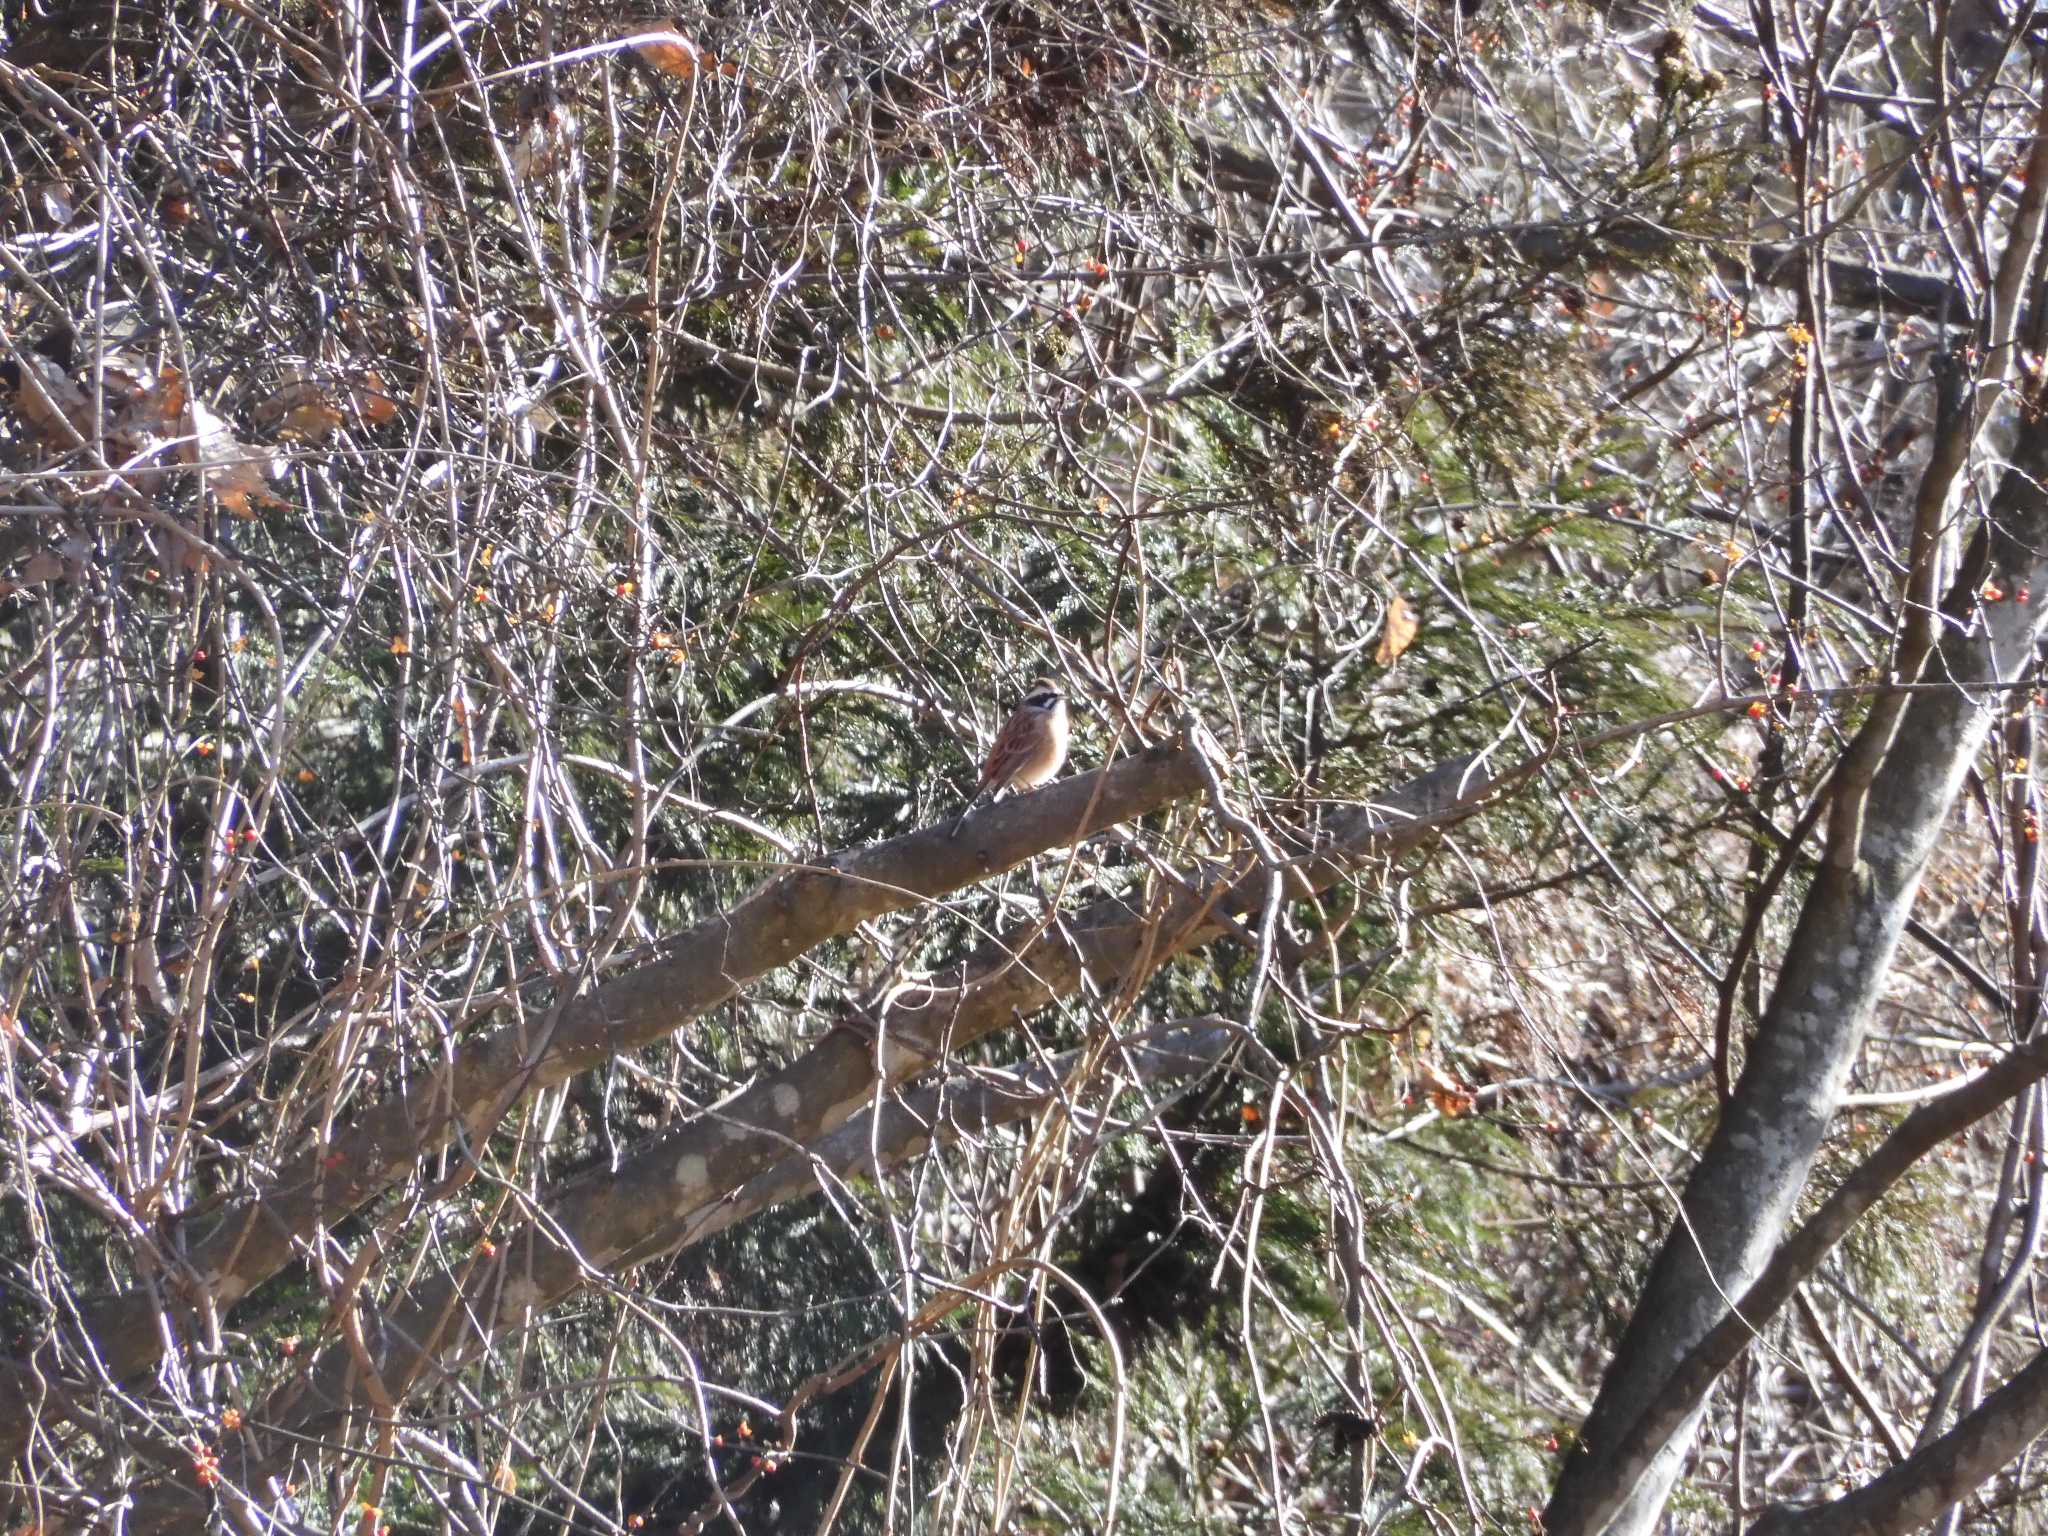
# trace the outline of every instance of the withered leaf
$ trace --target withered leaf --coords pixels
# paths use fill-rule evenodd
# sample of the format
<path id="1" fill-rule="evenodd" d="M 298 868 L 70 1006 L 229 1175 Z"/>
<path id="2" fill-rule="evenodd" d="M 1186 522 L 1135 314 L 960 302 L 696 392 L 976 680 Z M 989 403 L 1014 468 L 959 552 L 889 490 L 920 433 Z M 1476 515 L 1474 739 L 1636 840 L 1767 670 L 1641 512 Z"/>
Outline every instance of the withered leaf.
<path id="1" fill-rule="evenodd" d="M 1476 1106 L 1474 1096 L 1463 1091 L 1432 1088 L 1427 1092 L 1431 1105 L 1447 1119 L 1459 1117 L 1470 1112 Z"/>
<path id="2" fill-rule="evenodd" d="M 185 462 L 201 466 L 206 487 L 216 501 L 237 517 L 254 517 L 251 501 L 267 505 L 283 505 L 267 488 L 271 458 L 238 442 L 227 422 L 197 399 L 190 399 L 185 414 L 186 437 L 180 451 Z"/>
<path id="3" fill-rule="evenodd" d="M 696 45 L 679 31 L 672 28 L 647 35 L 633 44 L 634 50 L 650 67 L 679 79 L 690 79 L 700 74 L 716 74 L 730 77 L 736 73 L 735 67 Z"/>
<path id="4" fill-rule="evenodd" d="M 1375 653 L 1375 661 L 1382 666 L 1389 666 L 1410 646 L 1419 631 L 1419 620 L 1414 611 L 1402 596 L 1396 592 L 1388 603 L 1381 639 Z"/>
<path id="5" fill-rule="evenodd" d="M 22 366 L 9 369 L 9 377 L 14 387 L 14 405 L 30 426 L 56 446 L 67 449 L 81 445 L 92 418 L 92 404 L 86 393 L 58 363 L 33 352 L 24 355 Z"/>
<path id="6" fill-rule="evenodd" d="M 1476 1104 L 1476 1098 L 1469 1088 L 1432 1061 L 1425 1059 L 1418 1062 L 1418 1074 L 1425 1085 L 1427 1097 L 1432 1106 L 1446 1118 L 1457 1118 L 1472 1111 Z"/>

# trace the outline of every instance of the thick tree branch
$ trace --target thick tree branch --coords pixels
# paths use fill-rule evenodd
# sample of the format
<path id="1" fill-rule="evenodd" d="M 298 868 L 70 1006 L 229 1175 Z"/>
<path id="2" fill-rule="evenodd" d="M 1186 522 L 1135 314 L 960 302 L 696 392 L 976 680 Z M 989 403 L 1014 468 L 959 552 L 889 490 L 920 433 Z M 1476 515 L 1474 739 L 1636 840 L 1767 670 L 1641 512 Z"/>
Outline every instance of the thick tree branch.
<path id="1" fill-rule="evenodd" d="M 2001 583 L 2032 594 L 2028 601 L 1985 604 L 1975 624 L 1948 628 L 1929 671 L 1951 687 L 1910 696 L 1883 757 L 1871 769 L 1853 862 L 1826 865 L 1810 890 L 1737 1090 L 1687 1187 L 1681 1212 L 1653 1267 L 1584 1429 L 1580 1452 L 1565 1465 L 1545 1518 L 1551 1536 L 1647 1530 L 1681 1464 L 1710 1381 L 1676 1391 L 1675 1373 L 1703 1340 L 1724 1323 L 1728 1295 L 1744 1293 L 1762 1273 L 1801 1190 L 1885 983 L 1906 917 L 1960 785 L 1997 715 L 1994 690 L 2030 669 L 2048 608 L 2048 424 L 2026 430 L 1990 508 L 1994 569 Z M 1672 1427 L 1648 1443 L 1634 1432 L 1654 1414 Z"/>
<path id="2" fill-rule="evenodd" d="M 650 962 L 566 1001 L 553 1012 L 527 1017 L 457 1049 L 451 1063 L 369 1109 L 349 1127 L 291 1160 L 256 1197 L 239 1202 L 191 1245 L 184 1258 L 189 1299 L 227 1308 L 291 1261 L 299 1244 L 399 1181 L 453 1134 L 481 1141 L 524 1096 L 662 1038 L 732 997 L 746 984 L 864 922 L 960 889 L 1042 853 L 1200 792 L 1203 780 L 1192 748 L 1161 747 L 976 813 L 955 840 L 938 827 L 835 854 L 777 875 L 736 907 L 669 939 Z M 95 1304 L 86 1313 L 91 1353 L 115 1382 L 129 1378 L 162 1356 L 166 1333 L 151 1293 L 133 1292 Z M 9 1365 L 13 1388 L 0 1412 L 0 1446 L 15 1455 L 38 1416 L 46 1423 L 64 1407 L 36 1364 Z"/>
<path id="3" fill-rule="evenodd" d="M 1778 1505 L 1749 1527 L 1749 1536 L 1899 1536 L 1928 1527 L 1948 1508 L 1963 1501 L 2048 1430 L 2048 1353 L 2041 1353 L 1941 1437 L 1856 1491 L 1829 1503 L 1799 1511 Z"/>
<path id="4" fill-rule="evenodd" d="M 1581 263 L 1596 269 L 1662 266 L 1683 248 L 1709 248 L 1721 277 L 1734 286 L 1798 287 L 1804 280 L 1803 250 L 1791 242 L 1746 242 L 1739 256 L 1714 250 L 1717 242 L 1630 215 L 1581 220 L 1466 227 L 1442 225 L 1366 241 L 1356 239 L 1269 256 L 1272 263 L 1305 265 L 1312 260 L 1333 261 L 1358 250 L 1452 243 L 1499 247 L 1534 266 L 1562 270 Z M 1969 294 L 1938 274 L 1829 257 L 1817 263 L 1824 270 L 1829 296 L 1836 303 L 1860 309 L 1896 312 L 1937 321 L 1974 312 Z M 1209 156 L 1220 188 L 1272 198 L 1282 195 L 1301 198 L 1349 225 L 1352 211 L 1338 205 L 1333 192 L 1319 179 L 1295 184 L 1267 157 L 1222 141 L 1204 138 L 1199 145 Z M 2035 310 L 2029 305 L 2017 317 L 2023 333 Z"/>
<path id="5" fill-rule="evenodd" d="M 989 944 L 949 973 L 950 981 L 898 994 L 870 1031 L 836 1028 L 800 1059 L 619 1163 L 559 1188 L 545 1201 L 545 1216 L 497 1243 L 496 1255 L 422 1282 L 384 1311 L 369 1345 L 381 1390 L 396 1401 L 433 1376 L 486 1350 L 500 1329 L 517 1326 L 609 1273 L 690 1244 L 730 1223 L 721 1207 L 753 1181 L 807 1153 L 885 1090 L 925 1070 L 943 1055 L 1017 1023 L 1033 1011 L 1087 988 L 1100 997 L 1130 996 L 1167 960 L 1228 934 L 1263 903 L 1268 870 L 1249 855 L 1228 871 L 1165 885 L 1147 902 L 1105 898 L 1075 914 Z M 1348 808 L 1329 817 L 1315 843 L 1289 869 L 1294 894 L 1310 895 L 1369 862 L 1413 850 L 1437 828 L 1475 813 L 1495 785 L 1476 760 L 1460 758 L 1411 781 L 1381 803 Z M 245 1489 L 260 1489 L 310 1443 L 345 1444 L 350 1424 L 371 1410 L 358 1363 L 347 1348 L 334 1344 L 312 1363 L 308 1375 L 277 1392 L 261 1419 L 283 1433 L 244 1436 L 234 1473 Z M 127 1522 L 132 1532 L 169 1532 L 199 1510 L 189 1489 L 164 1487 L 146 1496 Z"/>
<path id="6" fill-rule="evenodd" d="M 1796 1293 L 1865 1213 L 1929 1152 L 1987 1115 L 2048 1074 L 2048 1037 L 2036 1037 L 1952 1092 L 1916 1107 L 1772 1256 L 1761 1275 L 1676 1369 L 1664 1395 L 1615 1445 L 1610 1459 L 1622 1468 L 1644 1464 L 1655 1448 L 1679 1432 L 1689 1414 L 1689 1405 L 1700 1401 L 1771 1317 Z"/>
<path id="7" fill-rule="evenodd" d="M 790 1157 L 747 1182 L 718 1203 L 677 1245 L 697 1243 L 777 1205 L 807 1197 L 832 1184 L 872 1177 L 936 1146 L 949 1144 L 965 1133 L 1018 1123 L 1052 1106 L 1088 1052 L 1076 1049 L 1020 1072 L 974 1072 L 886 1097 L 825 1136 L 803 1154 Z M 1235 1026 L 1218 1016 L 1150 1028 L 1114 1050 L 1128 1079 L 1141 1083 L 1171 1082 L 1204 1073 L 1219 1063 L 1239 1035 Z M 653 1246 L 625 1261 L 638 1264 L 674 1251 L 675 1247 Z"/>

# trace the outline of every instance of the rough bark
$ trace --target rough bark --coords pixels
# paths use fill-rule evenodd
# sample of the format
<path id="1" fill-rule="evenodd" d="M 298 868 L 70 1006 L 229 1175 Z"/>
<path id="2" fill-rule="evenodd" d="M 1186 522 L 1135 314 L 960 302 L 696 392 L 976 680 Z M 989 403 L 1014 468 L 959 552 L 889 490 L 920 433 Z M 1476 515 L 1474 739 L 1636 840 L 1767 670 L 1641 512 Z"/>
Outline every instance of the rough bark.
<path id="1" fill-rule="evenodd" d="M 1784 1305 L 1850 1231 L 1854 1223 L 1932 1149 L 1964 1130 L 2048 1074 L 2048 1037 L 2036 1036 L 1950 1094 L 1918 1107 L 1836 1188 L 1808 1220 L 1776 1250 L 1762 1274 L 1675 1370 L 1662 1398 L 1625 1433 L 1613 1452 L 1617 1466 L 1639 1465 L 1648 1452 L 1679 1431 L 1695 1405 L 1756 1336 L 1758 1329 Z"/>
<path id="2" fill-rule="evenodd" d="M 555 1012 L 534 1012 L 456 1049 L 449 1064 L 375 1105 L 325 1144 L 311 1146 L 189 1244 L 172 1287 L 181 1300 L 226 1308 L 287 1265 L 318 1228 L 332 1225 L 402 1179 L 455 1132 L 481 1141 L 524 1096 L 662 1038 L 733 997 L 746 984 L 870 920 L 960 889 L 1042 853 L 1199 792 L 1204 781 L 1194 748 L 1164 746 L 984 810 L 967 820 L 956 839 L 940 827 L 837 853 L 772 878 L 737 906 L 672 937 L 650 961 L 566 1001 Z M 86 1311 L 87 1346 L 112 1381 L 128 1380 L 160 1359 L 167 1345 L 158 1297 L 145 1290 L 111 1297 Z M 33 1427 L 63 1414 L 67 1391 L 32 1360 L 2 1367 L 12 1389 L 0 1405 L 0 1451 L 17 1456 Z"/>
<path id="3" fill-rule="evenodd" d="M 1963 1501 L 2048 1430 L 2048 1354 L 2043 1352 L 1946 1433 L 1877 1478 L 1845 1497 L 1800 1511 L 1777 1505 L 1749 1528 L 1749 1536 L 1899 1536 L 1928 1527 L 1946 1509 Z"/>
<path id="4" fill-rule="evenodd" d="M 1237 931 L 1265 905 L 1266 868 L 1249 855 L 1234 868 L 1165 885 L 1149 904 L 1107 898 L 1059 921 L 996 940 L 953 969 L 946 982 L 898 999 L 869 1031 L 836 1028 L 801 1058 L 619 1163 L 556 1189 L 544 1202 L 545 1215 L 498 1243 L 496 1255 L 422 1281 L 364 1328 L 378 1380 L 368 1385 L 349 1349 L 330 1345 L 253 1420 L 274 1427 L 269 1434 L 245 1433 L 227 1470 L 245 1491 L 264 1488 L 313 1444 L 339 1445 L 371 1417 L 373 1400 L 398 1401 L 433 1373 L 475 1357 L 501 1329 L 517 1326 L 604 1276 L 689 1245 L 730 1223 L 721 1207 L 749 1184 L 814 1146 L 887 1089 L 926 1069 L 943 1055 L 1018 1022 L 1037 1009 L 1089 986 L 1100 997 L 1134 989 L 1171 958 Z M 1432 770 L 1375 805 L 1353 807 L 1327 818 L 1321 837 L 1290 870 L 1294 889 L 1302 895 L 1324 889 L 1366 860 L 1390 858 L 1418 846 L 1435 828 L 1475 811 L 1493 785 L 1474 760 L 1461 759 Z M 165 1484 L 139 1494 L 125 1527 L 141 1536 L 172 1531 L 198 1514 L 203 1505 L 189 1488 Z"/>
<path id="5" fill-rule="evenodd" d="M 1675 1371 L 1761 1272 L 1793 1210 L 1879 998 L 1923 873 L 1962 781 L 1998 712 L 2003 688 L 2029 670 L 2048 612 L 2048 492 L 2048 424 L 2028 428 L 1991 506 L 1992 568 L 2002 589 L 2029 597 L 1984 605 L 1974 622 L 1950 628 L 1923 675 L 1954 686 L 1910 695 L 1888 748 L 1869 780 L 1854 864 L 1827 861 L 1810 889 L 1734 1096 L 1687 1187 L 1680 1213 L 1649 1274 L 1574 1455 L 1561 1474 L 1544 1521 L 1551 1536 L 1649 1531 L 1680 1468 L 1706 1398 L 1703 1386 L 1683 1398 L 1673 1392 Z M 1658 1408 L 1681 1419 L 1674 1432 L 1625 1462 L 1616 1455 L 1636 1425 Z"/>
<path id="6" fill-rule="evenodd" d="M 1025 1071 L 970 1074 L 889 1097 L 855 1115 L 802 1154 L 790 1156 L 731 1193 L 690 1230 L 689 1242 L 702 1241 L 776 1205 L 804 1198 L 831 1184 L 872 1177 L 938 1145 L 950 1145 L 960 1134 L 1014 1124 L 1050 1107 L 1086 1052 L 1070 1051 Z M 1215 1066 L 1239 1035 L 1235 1026 L 1217 1016 L 1151 1028 L 1116 1049 L 1127 1082 L 1153 1083 L 1194 1077 Z"/>

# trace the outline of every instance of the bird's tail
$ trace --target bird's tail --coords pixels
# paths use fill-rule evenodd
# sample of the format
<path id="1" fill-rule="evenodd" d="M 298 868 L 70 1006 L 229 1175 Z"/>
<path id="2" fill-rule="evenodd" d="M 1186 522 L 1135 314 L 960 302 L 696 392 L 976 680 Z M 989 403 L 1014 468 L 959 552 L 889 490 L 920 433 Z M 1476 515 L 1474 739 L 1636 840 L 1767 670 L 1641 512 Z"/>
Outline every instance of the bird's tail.
<path id="1" fill-rule="evenodd" d="M 963 807 L 948 834 L 949 838 L 956 838 L 969 814 L 989 796 L 990 787 L 982 784 L 974 793 Z"/>

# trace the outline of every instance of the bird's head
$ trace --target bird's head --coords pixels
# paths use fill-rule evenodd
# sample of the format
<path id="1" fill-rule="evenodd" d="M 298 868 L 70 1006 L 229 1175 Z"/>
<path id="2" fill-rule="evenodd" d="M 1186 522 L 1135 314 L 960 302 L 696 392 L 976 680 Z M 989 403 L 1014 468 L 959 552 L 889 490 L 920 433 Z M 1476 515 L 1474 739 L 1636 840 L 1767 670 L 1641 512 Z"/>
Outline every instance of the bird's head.
<path id="1" fill-rule="evenodd" d="M 1041 678 L 1034 681 L 1021 702 L 1021 707 L 1035 711 L 1048 712 L 1056 710 L 1064 704 L 1064 690 L 1058 682 L 1049 678 Z"/>

